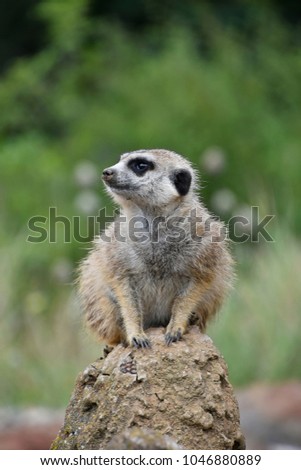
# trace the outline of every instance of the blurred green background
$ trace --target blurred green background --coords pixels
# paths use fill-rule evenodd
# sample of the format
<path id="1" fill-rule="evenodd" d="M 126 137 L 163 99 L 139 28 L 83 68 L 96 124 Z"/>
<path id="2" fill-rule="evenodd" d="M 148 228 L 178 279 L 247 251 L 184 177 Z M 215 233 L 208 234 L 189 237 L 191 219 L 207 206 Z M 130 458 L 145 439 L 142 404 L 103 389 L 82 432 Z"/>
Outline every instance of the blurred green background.
<path id="1" fill-rule="evenodd" d="M 77 373 L 100 354 L 101 349 L 84 330 L 73 285 L 76 266 L 91 244 L 74 242 L 64 243 L 64 227 L 58 223 L 57 243 L 28 243 L 28 220 L 35 215 L 48 217 L 49 207 L 56 207 L 58 215 L 80 216 L 81 235 L 92 239 L 94 225 L 87 222 L 88 216 L 96 215 L 101 207 L 112 207 L 99 181 L 103 167 L 117 161 L 120 153 L 141 148 L 163 148 L 172 149 L 190 158 L 201 173 L 203 199 L 210 209 L 227 221 L 234 214 L 249 215 L 251 206 L 259 206 L 261 217 L 273 213 L 276 217 L 268 227 L 275 241 L 232 245 L 237 261 L 237 279 L 235 291 L 209 331 L 228 363 L 232 382 L 238 387 L 257 380 L 272 381 L 301 377 L 301 250 L 300 246 L 301 226 L 301 39 L 300 31 L 301 5 L 293 1 L 202 1 L 114 0 L 109 2 L 86 0 L 1 0 L 0 33 L 0 274 L 0 404 L 35 404 L 61 406 L 67 403 Z"/>

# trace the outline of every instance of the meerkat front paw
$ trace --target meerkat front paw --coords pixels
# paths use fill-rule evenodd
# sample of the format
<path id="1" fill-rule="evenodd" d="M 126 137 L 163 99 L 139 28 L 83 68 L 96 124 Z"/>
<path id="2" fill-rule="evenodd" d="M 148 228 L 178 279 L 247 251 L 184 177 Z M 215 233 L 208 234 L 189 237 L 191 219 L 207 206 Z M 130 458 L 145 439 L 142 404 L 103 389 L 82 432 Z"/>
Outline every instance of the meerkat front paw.
<path id="1" fill-rule="evenodd" d="M 142 333 L 143 334 L 138 334 L 134 336 L 131 337 L 129 341 L 130 346 L 132 346 L 136 348 L 142 348 L 146 349 L 147 348 L 151 348 L 151 343 L 147 336 L 146 335 Z"/>
<path id="2" fill-rule="evenodd" d="M 168 328 L 165 335 L 165 341 L 168 346 L 173 342 L 175 342 L 179 341 L 182 337 L 184 332 L 183 328 L 179 328 Z"/>

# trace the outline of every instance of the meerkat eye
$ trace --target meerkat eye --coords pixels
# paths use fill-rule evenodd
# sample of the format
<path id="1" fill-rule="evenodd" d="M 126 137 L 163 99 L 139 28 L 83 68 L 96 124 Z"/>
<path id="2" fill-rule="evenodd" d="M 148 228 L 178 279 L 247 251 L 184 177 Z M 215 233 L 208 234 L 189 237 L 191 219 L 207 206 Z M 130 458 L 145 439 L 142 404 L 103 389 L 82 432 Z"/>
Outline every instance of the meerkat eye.
<path id="1" fill-rule="evenodd" d="M 138 176 L 141 176 L 145 174 L 148 170 L 153 170 L 154 166 L 153 162 L 151 162 L 145 159 L 141 158 L 137 158 L 132 160 L 128 163 L 128 167 Z"/>

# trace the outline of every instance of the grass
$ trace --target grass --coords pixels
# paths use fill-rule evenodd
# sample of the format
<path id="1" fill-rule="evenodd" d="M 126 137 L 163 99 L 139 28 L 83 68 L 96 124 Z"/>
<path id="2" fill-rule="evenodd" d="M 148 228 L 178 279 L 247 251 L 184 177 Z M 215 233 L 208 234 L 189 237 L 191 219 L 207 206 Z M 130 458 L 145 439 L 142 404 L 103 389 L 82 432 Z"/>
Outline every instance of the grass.
<path id="1" fill-rule="evenodd" d="M 301 344 L 300 340 L 301 322 L 301 313 L 300 309 L 301 301 L 300 281 L 301 273 L 301 247 L 299 242 L 283 230 L 277 233 L 275 242 L 267 244 L 262 248 L 250 253 L 248 263 L 249 271 L 239 275 L 236 288 L 224 309 L 216 321 L 210 328 L 209 333 L 223 354 L 229 366 L 231 379 L 235 385 L 243 385 L 256 380 L 267 381 L 277 381 L 294 377 L 301 378 Z M 238 266 L 238 273 L 242 270 L 242 266 Z"/>
<path id="2" fill-rule="evenodd" d="M 301 376 L 300 358 L 301 352 L 300 334 L 301 328 L 301 293 L 299 283 L 301 275 L 301 248 L 299 242 L 284 231 L 278 231 L 275 242 L 258 247 L 242 246 L 237 254 L 238 262 L 238 278 L 235 290 L 222 311 L 210 327 L 209 333 L 227 361 L 232 382 L 237 387 L 257 380 L 274 381 Z M 78 305 L 72 285 L 64 284 L 59 286 L 53 303 L 48 306 L 43 299 L 38 297 L 36 291 L 32 304 L 30 297 L 23 305 L 23 315 L 13 315 L 12 301 L 14 288 L 21 273 L 22 257 L 27 256 L 19 239 L 16 239 L 5 256 L 1 256 L 1 299 L 2 309 L 0 373 L 0 403 L 5 404 L 40 404 L 56 406 L 64 406 L 68 402 L 77 374 L 90 362 L 100 355 L 101 347 L 93 341 L 83 328 Z M 36 307 L 40 302 L 40 310 Z"/>
<path id="3" fill-rule="evenodd" d="M 99 354 L 100 348 L 84 333 L 72 286 L 72 273 L 78 260 L 84 253 L 78 243 L 63 243 L 61 225 L 57 243 L 26 244 L 28 220 L 35 215 L 48 216 L 49 207 L 56 207 L 58 214 L 70 217 L 80 214 L 83 227 L 85 216 L 94 214 L 94 210 L 77 202 L 91 200 L 99 207 L 108 207 L 108 199 L 100 190 L 98 180 L 82 184 L 74 177 L 87 162 L 99 176 L 101 169 L 115 162 L 121 152 L 141 148 L 170 148 L 188 156 L 201 173 L 202 196 L 207 206 L 223 218 L 248 211 L 251 205 L 260 205 L 261 214 L 278 213 L 281 226 L 274 243 L 251 247 L 246 245 L 237 250 L 238 278 L 236 288 L 224 309 L 210 328 L 210 333 L 228 362 L 233 383 L 239 386 L 255 380 L 277 380 L 300 376 L 300 272 L 300 251 L 301 215 L 299 203 L 301 197 L 300 90 L 301 64 L 300 48 L 292 31 L 280 23 L 270 11 L 266 20 L 252 23 L 252 36 L 227 28 L 212 17 L 196 18 L 198 26 L 193 34 L 184 24 L 151 31 L 137 40 L 117 25 L 91 20 L 82 12 L 87 0 L 78 0 L 67 16 L 62 2 L 43 2 L 43 11 L 52 40 L 38 55 L 14 61 L 0 80 L 0 403 L 62 405 L 67 402 L 77 373 Z M 204 155 L 218 147 L 224 159 L 222 172 L 210 172 L 204 163 Z M 223 201 L 226 193 L 234 203 L 225 213 L 212 202 Z M 286 218 L 294 222 L 285 227 Z"/>
<path id="4" fill-rule="evenodd" d="M 58 284 L 53 278 L 51 294 L 47 295 L 23 276 L 22 269 L 28 259 L 32 259 L 31 246 L 24 243 L 23 237 L 17 237 L 11 244 L 1 251 L 0 276 L 1 315 L 0 342 L 0 403 L 16 405 L 25 404 L 41 404 L 53 406 L 65 405 L 73 388 L 76 376 L 87 363 L 101 354 L 100 346 L 92 342 L 83 328 L 77 303 L 74 296 L 73 286 L 69 283 Z M 22 302 L 15 300 L 23 289 Z"/>

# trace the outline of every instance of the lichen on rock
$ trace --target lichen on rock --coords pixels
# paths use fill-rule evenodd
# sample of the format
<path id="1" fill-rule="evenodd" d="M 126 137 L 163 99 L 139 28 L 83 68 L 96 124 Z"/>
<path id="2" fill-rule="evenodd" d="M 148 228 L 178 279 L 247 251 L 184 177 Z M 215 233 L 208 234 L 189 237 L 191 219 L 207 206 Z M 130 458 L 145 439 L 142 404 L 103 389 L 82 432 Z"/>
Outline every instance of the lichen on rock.
<path id="1" fill-rule="evenodd" d="M 243 436 L 240 429 L 238 405 L 232 387 L 229 382 L 226 363 L 209 337 L 201 333 L 197 327 L 193 327 L 179 342 L 167 346 L 164 341 L 163 328 L 149 329 L 148 334 L 152 343 L 152 349 L 135 349 L 119 345 L 104 359 L 97 360 L 86 368 L 78 377 L 74 391 L 66 411 L 65 422 L 52 446 L 53 449 L 86 449 L 127 448 L 160 448 L 211 449 L 244 449 L 245 445 Z M 139 428 L 142 434 L 139 439 Z"/>

